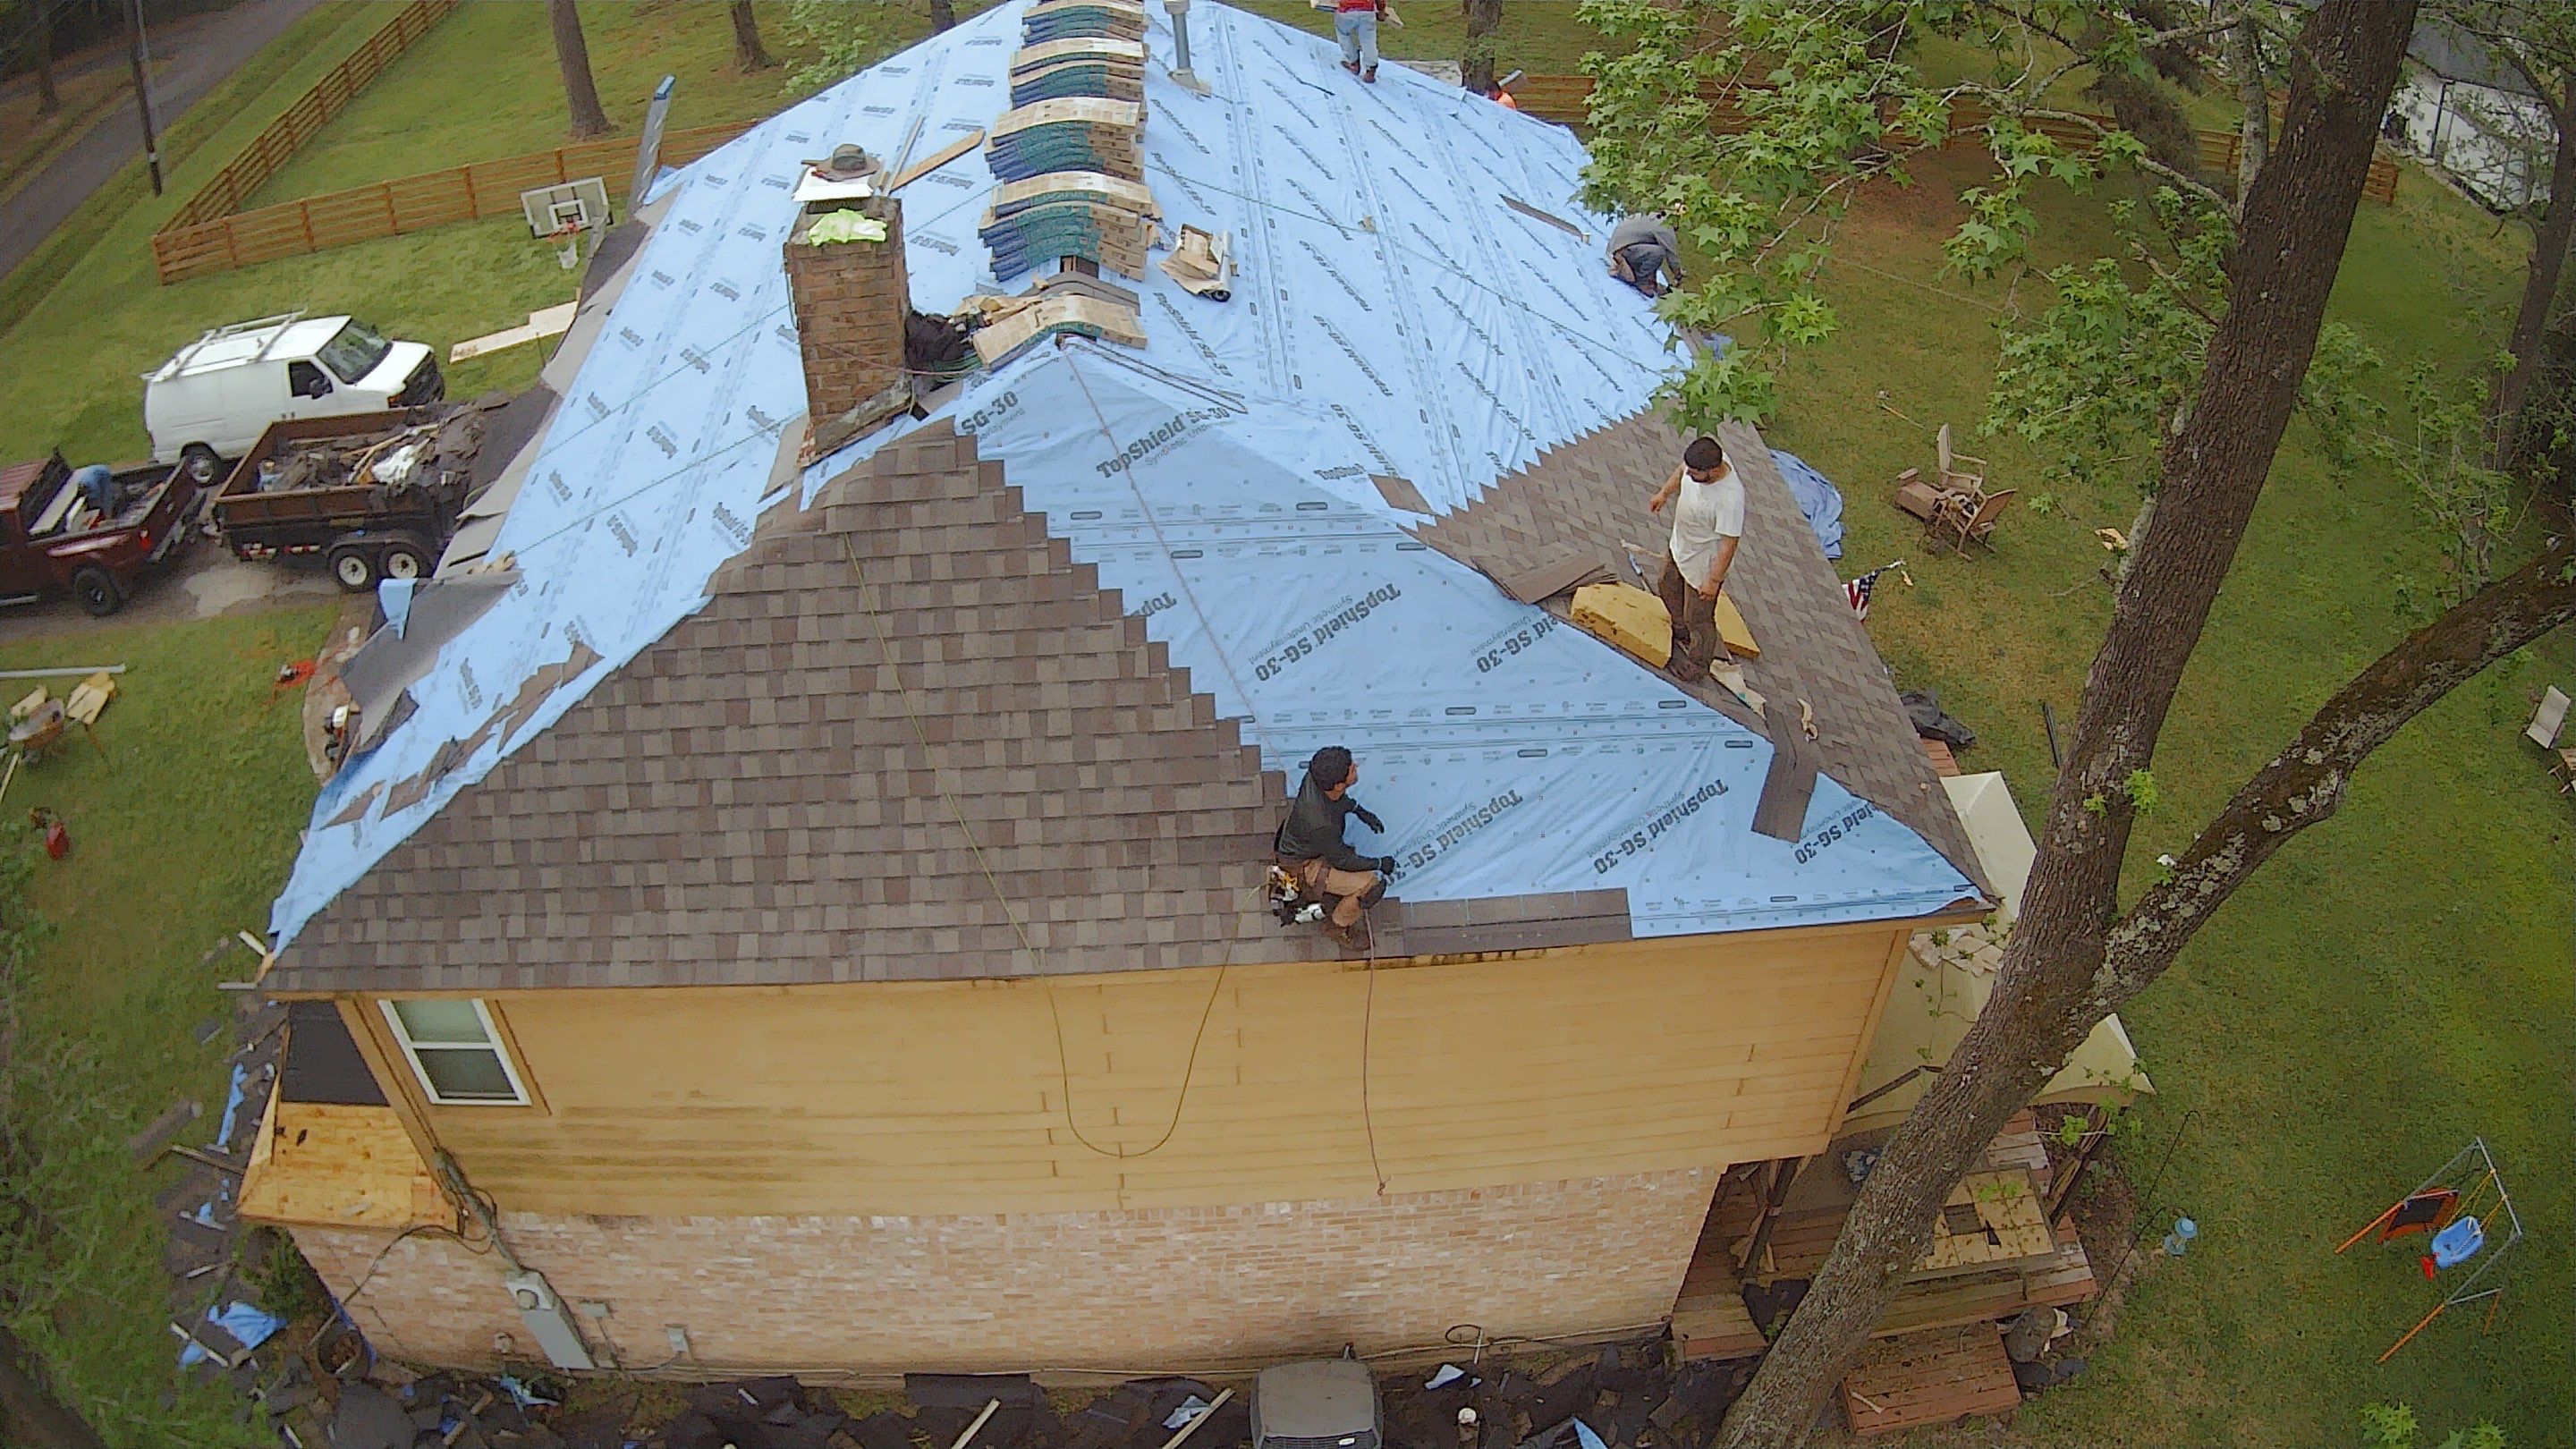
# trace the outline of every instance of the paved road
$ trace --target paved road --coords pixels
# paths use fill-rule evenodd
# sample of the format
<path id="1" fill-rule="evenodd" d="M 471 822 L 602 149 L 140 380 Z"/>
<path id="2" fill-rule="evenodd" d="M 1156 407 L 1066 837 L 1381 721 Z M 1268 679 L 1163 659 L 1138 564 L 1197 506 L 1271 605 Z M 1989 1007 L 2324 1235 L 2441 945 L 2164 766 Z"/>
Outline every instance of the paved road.
<path id="1" fill-rule="evenodd" d="M 17 267 L 99 187 L 142 151 L 139 122 L 130 104 L 105 116 L 14 195 L 0 211 L 0 276 Z M 227 76 L 318 4 L 320 0 L 248 0 L 238 7 L 212 16 L 156 43 L 155 113 L 164 131 Z"/>

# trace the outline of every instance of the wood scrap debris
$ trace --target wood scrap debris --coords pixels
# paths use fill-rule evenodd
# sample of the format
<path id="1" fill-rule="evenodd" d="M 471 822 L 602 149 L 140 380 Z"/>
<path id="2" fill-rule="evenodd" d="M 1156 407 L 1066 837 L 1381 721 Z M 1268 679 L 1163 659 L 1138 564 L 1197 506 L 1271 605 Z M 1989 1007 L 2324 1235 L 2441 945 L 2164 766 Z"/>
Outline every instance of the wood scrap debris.
<path id="1" fill-rule="evenodd" d="M 116 678 L 102 671 L 88 677 L 75 687 L 66 700 L 66 712 L 70 718 L 84 725 L 94 726 L 100 714 L 119 690 Z"/>
<path id="2" fill-rule="evenodd" d="M 569 332 L 580 305 L 575 301 L 530 311 L 525 323 L 457 343 L 450 350 L 449 363 L 452 364 Z"/>
<path id="3" fill-rule="evenodd" d="M 1191 293 L 1219 302 L 1229 301 L 1234 271 L 1231 231 L 1212 232 L 1186 223 L 1180 227 L 1178 244 L 1159 264 L 1163 271 Z"/>

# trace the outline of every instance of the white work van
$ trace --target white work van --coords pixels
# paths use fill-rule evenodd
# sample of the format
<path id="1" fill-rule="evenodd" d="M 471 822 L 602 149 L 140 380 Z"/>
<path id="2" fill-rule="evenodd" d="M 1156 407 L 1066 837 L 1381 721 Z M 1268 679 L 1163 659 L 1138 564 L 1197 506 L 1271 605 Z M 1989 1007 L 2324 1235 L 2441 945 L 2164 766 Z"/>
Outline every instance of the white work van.
<path id="1" fill-rule="evenodd" d="M 170 464 L 195 453 L 233 460 L 250 448 L 270 425 L 283 420 L 374 412 L 428 403 L 444 398 L 444 381 L 432 350 L 422 343 L 390 340 L 346 315 L 314 318 L 292 313 L 212 329 L 144 377 L 144 417 L 156 461 Z"/>

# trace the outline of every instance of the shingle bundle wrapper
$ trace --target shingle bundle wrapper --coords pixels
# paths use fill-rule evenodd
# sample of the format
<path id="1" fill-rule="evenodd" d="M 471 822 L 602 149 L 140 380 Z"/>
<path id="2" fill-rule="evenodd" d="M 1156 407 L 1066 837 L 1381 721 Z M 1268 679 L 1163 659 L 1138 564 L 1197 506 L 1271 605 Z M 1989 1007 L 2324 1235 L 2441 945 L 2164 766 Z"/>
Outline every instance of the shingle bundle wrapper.
<path id="1" fill-rule="evenodd" d="M 1023 32 L 1026 42 L 1032 45 L 1057 39 L 1096 37 L 1141 41 L 1146 31 L 1146 16 L 1142 5 L 1118 0 L 1040 0 L 1023 13 Z"/>
<path id="2" fill-rule="evenodd" d="M 1077 37 L 1026 46 L 1013 56 L 1011 76 L 1015 82 L 1026 74 L 1068 61 L 1086 61 L 1124 67 L 1141 75 L 1147 51 L 1141 42 L 1100 37 Z"/>
<path id="3" fill-rule="evenodd" d="M 1140 183 L 1143 176 L 1137 136 L 1145 113 L 1142 103 L 1085 98 L 1043 100 L 1008 111 L 989 128 L 985 151 L 988 167 L 1001 182 L 1016 181 L 1054 171 L 1094 171 Z"/>
<path id="4" fill-rule="evenodd" d="M 1010 97 L 1013 106 L 1023 106 L 1044 100 L 1077 97 L 1088 97 L 1141 102 L 1144 93 L 1142 76 L 1097 63 L 1076 61 L 1055 65 L 1013 82 Z"/>
<path id="5" fill-rule="evenodd" d="M 1142 281 L 1152 224 L 1124 209 L 1066 202 L 1031 208 L 1012 217 L 992 220 L 979 233 L 991 252 L 995 277 L 1005 282 L 1058 258 L 1078 257 Z"/>
<path id="6" fill-rule="evenodd" d="M 1083 96 L 1142 102 L 1144 47 L 1138 43 L 1106 38 L 1074 38 L 1025 48 L 1014 57 L 1011 75 L 1011 98 L 1013 106 L 1024 106 L 1041 100 Z"/>
<path id="7" fill-rule="evenodd" d="M 1143 349 L 1146 343 L 1135 308 L 1099 298 L 1076 294 L 1012 300 L 1000 304 L 1011 310 L 973 333 L 974 348 L 988 369 L 999 368 L 1050 335 L 1076 334 Z"/>
<path id="8" fill-rule="evenodd" d="M 1140 183 L 1097 172 L 1070 170 L 1043 174 L 998 185 L 992 193 L 987 223 L 995 218 L 1010 216 L 1041 205 L 1071 200 L 1123 208 L 1149 219 L 1159 220 L 1162 215 L 1150 189 Z"/>

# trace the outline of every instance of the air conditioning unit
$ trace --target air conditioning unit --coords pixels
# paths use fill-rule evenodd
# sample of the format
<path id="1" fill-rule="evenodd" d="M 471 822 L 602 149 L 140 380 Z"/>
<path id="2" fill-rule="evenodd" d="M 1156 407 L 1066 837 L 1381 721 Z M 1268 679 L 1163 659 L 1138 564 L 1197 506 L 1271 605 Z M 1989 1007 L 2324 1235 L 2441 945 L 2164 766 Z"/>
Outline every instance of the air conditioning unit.
<path id="1" fill-rule="evenodd" d="M 554 1368 L 588 1370 L 597 1368 L 568 1308 L 557 1296 L 542 1274 L 531 1269 L 505 1274 L 504 1283 L 526 1327 Z"/>

